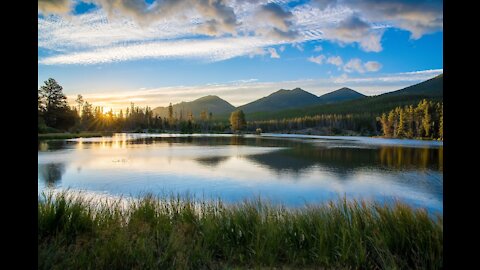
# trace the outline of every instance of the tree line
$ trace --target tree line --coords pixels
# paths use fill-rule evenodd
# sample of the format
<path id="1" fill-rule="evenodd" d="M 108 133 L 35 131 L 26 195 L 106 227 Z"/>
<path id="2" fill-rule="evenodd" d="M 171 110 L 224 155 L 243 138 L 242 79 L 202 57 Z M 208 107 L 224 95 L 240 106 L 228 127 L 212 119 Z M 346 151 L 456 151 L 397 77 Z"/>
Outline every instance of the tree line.
<path id="1" fill-rule="evenodd" d="M 290 118 L 286 118 L 278 120 L 271 120 L 249 121 L 247 125 L 248 130 L 253 131 L 260 129 L 264 132 L 288 132 L 293 130 L 316 129 L 325 129 L 325 131 L 334 134 L 339 134 L 347 130 L 354 131 L 364 135 L 376 134 L 377 128 L 377 124 L 374 118 L 369 114 L 320 114 L 322 115 L 309 116 Z"/>
<path id="2" fill-rule="evenodd" d="M 443 139 L 443 102 L 435 102 L 424 99 L 415 106 L 411 105 L 402 107 L 397 107 L 387 113 L 384 113 L 376 119 L 381 123 L 381 129 L 384 137 L 401 138 L 418 138 Z"/>
<path id="3" fill-rule="evenodd" d="M 228 123 L 212 121 L 212 113 L 205 110 L 200 113 L 200 117 L 196 120 L 191 112 L 188 112 L 185 118 L 182 114 L 178 117 L 173 112 L 173 107 L 171 103 L 168 108 L 168 116 L 163 118 L 154 114 L 152 109 L 148 106 L 141 108 L 133 103 L 124 110 L 120 110 L 118 114 L 114 114 L 112 110 L 106 112 L 101 106 L 95 106 L 84 99 L 82 95 L 78 95 L 75 101 L 76 106 L 68 106 L 67 98 L 63 93 L 63 88 L 54 79 L 50 78 L 38 90 L 38 133 L 71 131 L 72 132 L 89 131 L 113 131 L 117 132 L 126 131 L 156 131 L 154 132 L 170 131 L 186 133 L 201 132 L 222 132 L 229 128 Z"/>
<path id="4" fill-rule="evenodd" d="M 141 132 L 145 131 L 152 132 L 210 133 L 247 131 L 252 132 L 289 132 L 295 130 L 303 131 L 310 129 L 318 129 L 331 134 L 341 134 L 351 130 L 361 135 L 380 135 L 393 138 L 420 138 L 443 139 L 443 103 L 423 100 L 416 105 L 400 106 L 377 117 L 369 113 L 341 114 L 324 114 L 275 120 L 247 121 L 244 113 L 240 110 L 232 112 L 228 121 L 212 121 L 212 113 L 204 110 L 197 119 L 191 112 L 175 114 L 171 102 L 168 108 L 168 113 L 166 117 L 157 116 L 149 106 L 141 108 L 132 103 L 128 108 L 120 110 L 118 114 L 114 114 L 112 110 L 105 112 L 102 107 L 91 104 L 80 95 L 75 99 L 76 106 L 69 106 L 62 87 L 54 79 L 50 78 L 38 90 L 38 133 L 71 131 L 75 132 L 86 131 Z"/>

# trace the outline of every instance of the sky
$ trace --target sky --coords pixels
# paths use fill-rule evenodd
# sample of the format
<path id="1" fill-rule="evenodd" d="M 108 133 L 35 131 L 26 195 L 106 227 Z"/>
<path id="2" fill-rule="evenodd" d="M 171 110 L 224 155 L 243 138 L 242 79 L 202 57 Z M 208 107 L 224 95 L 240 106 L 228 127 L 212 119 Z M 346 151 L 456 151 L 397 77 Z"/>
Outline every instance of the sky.
<path id="1" fill-rule="evenodd" d="M 79 93 L 89 102 L 116 111 L 130 106 L 131 101 L 139 106 L 157 107 L 195 99 L 208 95 L 216 95 L 236 106 L 242 105 L 268 95 L 280 89 L 292 89 L 299 87 L 316 95 L 321 95 L 343 87 L 348 87 L 369 96 L 400 89 L 443 73 L 443 1 L 419 0 L 277 0 L 83 0 L 38 0 L 38 84 L 39 88 L 49 77 L 61 84 L 71 105 Z"/>

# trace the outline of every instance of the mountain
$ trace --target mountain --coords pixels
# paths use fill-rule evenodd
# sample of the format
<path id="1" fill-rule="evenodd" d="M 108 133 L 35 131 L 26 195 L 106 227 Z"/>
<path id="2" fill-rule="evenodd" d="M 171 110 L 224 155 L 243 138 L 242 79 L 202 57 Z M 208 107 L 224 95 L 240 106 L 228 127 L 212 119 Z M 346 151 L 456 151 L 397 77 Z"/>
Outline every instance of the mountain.
<path id="1" fill-rule="evenodd" d="M 396 91 L 388 92 L 382 96 L 395 96 L 399 95 L 404 96 L 418 96 L 439 97 L 443 97 L 443 74 L 440 75 L 420 83 L 410 86 L 404 88 Z"/>
<path id="2" fill-rule="evenodd" d="M 366 97 L 366 96 L 349 88 L 345 87 L 342 88 L 334 91 L 323 95 L 318 98 L 318 102 L 322 104 L 353 100 L 361 98 Z"/>
<path id="3" fill-rule="evenodd" d="M 227 121 L 231 112 L 237 109 L 241 109 L 245 112 L 247 120 L 264 120 L 277 119 L 318 115 L 319 114 L 367 114 L 378 115 L 399 106 L 412 105 L 416 104 L 423 99 L 428 99 L 436 101 L 443 101 L 443 74 L 417 84 L 394 91 L 375 96 L 366 96 L 351 89 L 345 87 L 323 95 L 319 97 L 302 89 L 298 88 L 291 90 L 281 89 L 267 96 L 236 108 L 226 101 L 216 96 L 209 95 L 190 102 L 183 102 L 173 105 L 174 113 L 178 118 L 181 112 L 185 118 L 190 111 L 195 117 L 199 116 L 201 111 L 205 110 L 212 113 L 214 118 Z M 153 110 L 154 114 L 164 117 L 168 117 L 168 107 L 158 107 Z"/>
<path id="4" fill-rule="evenodd" d="M 269 112 L 310 105 L 318 103 L 318 97 L 310 93 L 299 88 L 296 88 L 292 90 L 288 90 L 282 89 L 277 91 L 267 96 L 246 104 L 237 108 L 242 110 L 246 113 L 258 112 L 262 111 Z"/>
<path id="5" fill-rule="evenodd" d="M 443 73 L 433 78 L 417 84 L 394 91 L 375 96 L 369 96 L 357 99 L 325 104 L 319 104 L 278 111 L 274 113 L 266 112 L 261 112 L 251 113 L 246 115 L 247 120 L 264 120 L 300 117 L 309 115 L 311 116 L 321 114 L 366 114 L 379 115 L 384 112 L 394 109 L 395 107 L 409 105 L 416 105 L 423 99 L 427 99 L 435 101 L 443 101 Z"/>
<path id="6" fill-rule="evenodd" d="M 208 113 L 212 113 L 213 117 L 223 114 L 228 114 L 233 111 L 235 107 L 226 101 L 218 97 L 219 96 L 210 95 L 188 102 L 183 102 L 173 105 L 173 113 L 179 117 L 181 113 L 185 119 L 190 111 L 195 117 L 199 117 L 201 112 L 205 110 Z M 153 109 L 153 113 L 158 116 L 164 117 L 168 117 L 168 107 L 157 107 Z"/>

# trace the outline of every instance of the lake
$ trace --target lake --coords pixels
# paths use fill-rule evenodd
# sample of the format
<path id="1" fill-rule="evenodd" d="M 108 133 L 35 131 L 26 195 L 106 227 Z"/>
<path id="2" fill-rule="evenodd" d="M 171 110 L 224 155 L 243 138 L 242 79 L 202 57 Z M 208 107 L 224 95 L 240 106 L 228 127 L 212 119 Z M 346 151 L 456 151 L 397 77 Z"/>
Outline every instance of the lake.
<path id="1" fill-rule="evenodd" d="M 261 197 L 272 202 L 294 207 L 323 202 L 346 195 L 350 199 L 361 199 L 388 202 L 398 200 L 416 207 L 424 207 L 433 212 L 443 212 L 443 142 L 358 137 L 290 135 L 286 134 L 239 135 L 171 134 L 135 134 L 117 133 L 110 137 L 84 138 L 53 141 L 38 141 L 38 191 L 79 190 L 99 195 L 137 197 L 147 193 L 160 195 L 181 194 L 193 195 L 197 198 L 219 198 L 227 202 L 237 202 L 249 198 Z"/>

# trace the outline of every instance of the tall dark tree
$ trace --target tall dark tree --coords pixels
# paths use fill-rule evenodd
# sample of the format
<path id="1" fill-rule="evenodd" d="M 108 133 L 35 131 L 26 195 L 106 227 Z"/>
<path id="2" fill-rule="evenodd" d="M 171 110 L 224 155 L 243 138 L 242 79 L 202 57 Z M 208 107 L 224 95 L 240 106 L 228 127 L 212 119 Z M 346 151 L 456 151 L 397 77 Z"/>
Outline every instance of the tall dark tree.
<path id="1" fill-rule="evenodd" d="M 78 111 L 79 112 L 81 112 L 84 104 L 84 100 L 82 95 L 78 94 L 77 97 L 78 98 L 74 101 L 77 103 Z"/>
<path id="2" fill-rule="evenodd" d="M 44 103 L 44 119 L 47 126 L 62 129 L 67 129 L 75 124 L 74 114 L 68 106 L 66 97 L 63 93 L 63 87 L 58 84 L 54 79 L 50 78 L 44 82 L 46 84 L 40 88 L 41 97 Z"/>
<path id="3" fill-rule="evenodd" d="M 443 140 L 443 135 L 444 137 L 443 130 L 444 125 L 443 120 L 443 104 L 441 104 L 440 107 L 440 111 L 439 116 L 440 114 L 439 125 L 439 138 Z"/>
<path id="4" fill-rule="evenodd" d="M 398 111 L 399 118 L 395 137 L 406 137 L 405 126 L 406 128 L 406 119 L 404 110 L 400 108 Z"/>
<path id="5" fill-rule="evenodd" d="M 82 109 L 81 120 L 82 129 L 89 130 L 92 128 L 93 119 L 94 121 L 93 109 L 92 105 L 88 102 L 85 102 Z"/>
<path id="6" fill-rule="evenodd" d="M 429 104 L 425 101 L 424 110 L 424 116 L 422 122 L 422 126 L 425 133 L 425 137 L 430 137 L 431 135 L 431 116 L 429 108 Z"/>

